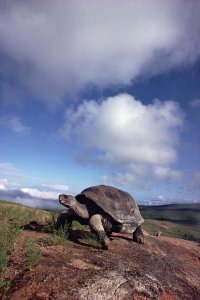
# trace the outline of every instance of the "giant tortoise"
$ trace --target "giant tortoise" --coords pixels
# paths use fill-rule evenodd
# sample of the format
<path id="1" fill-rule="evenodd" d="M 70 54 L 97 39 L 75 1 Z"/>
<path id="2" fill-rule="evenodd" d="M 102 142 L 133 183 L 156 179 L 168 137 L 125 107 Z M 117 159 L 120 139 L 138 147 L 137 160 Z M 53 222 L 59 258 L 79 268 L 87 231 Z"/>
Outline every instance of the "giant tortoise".
<path id="1" fill-rule="evenodd" d="M 65 212 L 60 214 L 57 220 L 57 227 L 64 226 L 66 223 L 71 231 L 72 221 L 77 220 L 81 225 L 90 225 L 91 232 L 95 233 L 99 236 L 102 248 L 107 250 L 110 241 L 109 237 L 112 232 L 126 232 L 133 233 L 133 240 L 138 243 L 144 244 L 144 236 L 140 224 L 144 222 L 137 205 L 130 194 L 114 187 L 103 185 L 99 185 L 84 189 L 81 193 L 75 196 L 62 194 L 59 197 L 59 202 L 69 209 Z"/>

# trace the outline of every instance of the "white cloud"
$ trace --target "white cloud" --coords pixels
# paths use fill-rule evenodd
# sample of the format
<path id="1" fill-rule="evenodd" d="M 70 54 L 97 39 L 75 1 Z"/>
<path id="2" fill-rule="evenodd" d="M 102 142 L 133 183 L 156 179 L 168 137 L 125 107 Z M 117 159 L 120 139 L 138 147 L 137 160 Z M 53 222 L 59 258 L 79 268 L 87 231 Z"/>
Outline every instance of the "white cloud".
<path id="1" fill-rule="evenodd" d="M 51 185 L 53 184 L 43 184 L 42 186 L 50 188 L 55 190 L 62 191 L 68 191 L 69 190 L 69 186 L 65 185 L 57 184 Z"/>
<path id="2" fill-rule="evenodd" d="M 14 164 L 10 163 L 0 163 L 0 190 L 4 190 L 3 194 L 6 198 L 10 197 L 13 199 L 17 198 L 50 199 L 57 199 L 60 191 L 69 191 L 69 185 L 55 184 L 40 184 L 41 179 L 37 177 L 30 176 L 23 174 L 21 170 L 18 170 Z M 30 180 L 36 184 L 40 188 L 34 188 L 24 187 L 25 181 L 29 182 L 30 184 Z"/>
<path id="3" fill-rule="evenodd" d="M 11 130 L 16 133 L 28 133 L 30 130 L 30 128 L 26 126 L 23 125 L 20 119 L 21 118 L 15 117 L 1 117 L 0 120 L 0 124 L 4 126 L 5 127 L 9 128 Z"/>
<path id="4" fill-rule="evenodd" d="M 129 94 L 120 94 L 106 99 L 99 103 L 92 101 L 86 101 L 82 104 L 78 106 L 76 110 L 66 110 L 65 123 L 60 132 L 64 138 L 69 139 L 73 137 L 73 141 L 77 142 L 83 151 L 79 156 L 79 161 L 82 154 L 84 163 L 97 163 L 106 166 L 111 166 L 119 170 L 114 174 L 110 174 L 107 179 L 108 182 L 123 183 L 129 185 L 137 185 L 142 179 L 146 181 L 147 186 L 152 179 L 160 179 L 181 180 L 181 172 L 171 169 L 171 165 L 177 160 L 177 150 L 180 132 L 184 122 L 184 116 L 180 108 L 176 102 L 170 101 L 161 102 L 156 100 L 150 104 L 146 105 Z"/>
<path id="5" fill-rule="evenodd" d="M 198 58 L 200 51 L 200 42 L 199 38 L 200 24 L 199 15 L 200 5 L 199 1 L 185 1 L 183 6 L 182 0 L 148 0 L 123 1 L 117 0 L 55 1 L 51 0 L 37 1 L 15 0 L 1 3 L 0 12 L 0 23 L 1 29 L 0 33 L 1 49 L 3 54 L 12 58 L 12 64 L 3 69 L 10 69 L 17 74 L 18 86 L 25 86 L 40 98 L 53 102 L 57 102 L 68 92 L 81 89 L 90 83 L 103 87 L 116 83 L 128 84 L 138 76 L 161 72 L 181 64 L 187 64 L 193 62 Z"/>
<path id="6" fill-rule="evenodd" d="M 6 196 L 6 192 L 9 196 L 10 195 L 15 198 L 21 198 L 26 197 L 42 199 L 54 199 L 58 197 L 58 192 L 46 191 L 42 191 L 35 188 L 19 188 L 21 187 L 16 188 L 17 184 L 12 182 L 5 178 L 1 178 L 3 179 L 0 179 L 0 189 Z"/>
<path id="7" fill-rule="evenodd" d="M 29 195 L 34 198 L 43 199 L 57 199 L 59 194 L 58 193 L 58 192 L 41 191 L 37 189 L 33 188 L 21 188 L 20 190 L 24 193 L 28 194 Z"/>
<path id="8" fill-rule="evenodd" d="M 127 186 L 129 187 L 134 186 L 138 186 L 140 183 L 140 178 L 135 175 L 135 174 L 128 172 L 123 172 L 125 173 L 120 172 L 114 173 L 102 177 L 103 184 L 118 186 Z"/>
<path id="9" fill-rule="evenodd" d="M 158 179 L 164 179 L 168 178 L 174 180 L 180 180 L 182 177 L 182 173 L 180 171 L 169 169 L 171 168 L 165 167 L 163 167 L 159 166 L 155 168 L 155 177 Z"/>
<path id="10" fill-rule="evenodd" d="M 8 184 L 8 180 L 6 179 L 0 179 L 0 190 L 5 189 L 6 189 L 6 185 Z"/>
<path id="11" fill-rule="evenodd" d="M 41 191 L 37 189 L 31 188 L 7 188 L 7 187 L 3 189 L 0 189 L 0 199 L 2 199 L 15 202 L 17 203 L 21 203 L 23 205 L 42 208 L 43 209 L 51 209 L 56 210 L 61 208 L 59 203 L 58 200 L 58 194 L 54 192 Z"/>
<path id="12" fill-rule="evenodd" d="M 71 135 L 76 138 L 77 142 L 87 149 L 97 148 L 103 152 L 99 158 L 110 163 L 127 164 L 130 166 L 131 163 L 148 163 L 158 165 L 164 165 L 176 162 L 177 154 L 176 148 L 178 140 L 178 132 L 183 123 L 183 115 L 177 103 L 172 101 L 167 101 L 162 103 L 158 100 L 148 105 L 143 104 L 132 96 L 127 94 L 121 94 L 114 97 L 110 97 L 99 104 L 93 101 L 86 101 L 75 110 L 67 110 L 66 115 L 66 121 L 64 126 L 61 131 L 62 135 L 67 138 Z"/>

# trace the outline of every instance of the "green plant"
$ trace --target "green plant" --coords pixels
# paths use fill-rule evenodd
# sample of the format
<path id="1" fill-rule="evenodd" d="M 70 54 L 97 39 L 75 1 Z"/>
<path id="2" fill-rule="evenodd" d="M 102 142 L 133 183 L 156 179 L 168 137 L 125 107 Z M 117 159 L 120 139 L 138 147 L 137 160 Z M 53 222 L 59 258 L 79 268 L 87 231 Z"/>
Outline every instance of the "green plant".
<path id="1" fill-rule="evenodd" d="M 29 238 L 24 241 L 24 247 L 25 255 L 27 259 L 29 267 L 31 268 L 36 265 L 40 258 L 41 260 L 42 256 L 42 255 L 35 243 L 32 239 Z"/>
<path id="2" fill-rule="evenodd" d="M 66 245 L 67 241 L 68 243 L 69 233 L 68 227 L 66 224 L 64 227 L 60 227 L 60 228 L 56 230 L 55 227 L 52 233 L 53 234 L 50 234 L 43 239 L 43 243 L 48 246 L 51 245 Z"/>
<path id="3" fill-rule="evenodd" d="M 44 230 L 48 232 L 53 233 L 56 231 L 56 227 L 57 215 L 56 213 L 51 213 L 50 217 L 49 218 L 45 218 L 45 221 Z"/>
<path id="4" fill-rule="evenodd" d="M 0 290 L 1 288 L 4 292 L 5 294 L 6 292 L 10 287 L 10 283 L 11 285 L 10 281 L 6 280 L 0 279 Z"/>
<path id="5" fill-rule="evenodd" d="M 11 253 L 11 249 L 16 239 L 19 235 L 20 233 L 20 229 L 18 224 L 11 224 L 4 222 L 0 221 L 0 288 L 3 288 L 5 291 L 9 286 L 9 282 L 3 279 L 3 275 L 6 269 L 8 261 L 9 261 L 9 254 Z"/>
<path id="6" fill-rule="evenodd" d="M 98 235 L 90 232 L 86 234 L 85 238 L 88 242 L 89 240 L 89 243 L 95 246 L 100 246 L 100 239 Z"/>

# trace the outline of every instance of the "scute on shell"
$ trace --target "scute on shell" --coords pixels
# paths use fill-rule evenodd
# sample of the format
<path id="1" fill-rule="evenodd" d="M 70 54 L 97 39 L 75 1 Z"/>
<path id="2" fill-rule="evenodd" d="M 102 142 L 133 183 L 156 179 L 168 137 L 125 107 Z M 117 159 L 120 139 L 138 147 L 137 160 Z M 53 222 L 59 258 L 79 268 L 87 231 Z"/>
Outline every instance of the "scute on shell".
<path id="1" fill-rule="evenodd" d="M 137 228 L 140 224 L 144 222 L 144 221 L 141 215 L 138 207 L 135 201 L 132 196 L 128 193 L 114 187 L 103 185 L 98 185 L 100 186 L 95 186 L 84 189 L 81 193 L 76 196 L 77 201 L 82 202 L 80 203 L 85 203 L 87 207 L 91 207 L 92 204 L 98 206 L 115 220 L 119 223 L 124 224 L 122 223 L 129 224 L 133 227 Z"/>

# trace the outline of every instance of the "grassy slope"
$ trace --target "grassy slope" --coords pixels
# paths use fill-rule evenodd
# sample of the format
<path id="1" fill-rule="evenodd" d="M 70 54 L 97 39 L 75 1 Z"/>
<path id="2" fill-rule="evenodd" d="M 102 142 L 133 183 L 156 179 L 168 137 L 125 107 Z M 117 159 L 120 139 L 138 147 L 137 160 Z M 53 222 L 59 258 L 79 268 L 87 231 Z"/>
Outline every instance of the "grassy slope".
<path id="1" fill-rule="evenodd" d="M 200 241 L 200 204 L 198 203 L 196 204 L 174 204 L 159 206 L 140 206 L 140 210 L 145 220 L 143 227 L 150 233 L 154 233 L 156 231 L 161 231 L 163 235 L 170 236 L 187 239 L 191 240 Z"/>
<path id="2" fill-rule="evenodd" d="M 174 204 L 159 206 L 140 206 L 140 210 L 142 214 L 145 219 L 154 219 L 164 221 L 173 222 L 173 223 L 185 225 L 198 228 L 200 225 L 200 203 L 195 203 L 197 204 Z"/>
<path id="3" fill-rule="evenodd" d="M 0 222 L 3 222 L 16 223 L 20 225 L 23 225 L 30 222 L 34 220 L 38 222 L 42 222 L 44 223 L 46 218 L 48 218 L 51 214 L 48 212 L 43 210 L 32 208 L 18 204 L 14 204 L 13 202 L 9 202 L 3 201 L 0 200 Z"/>
<path id="4" fill-rule="evenodd" d="M 41 224 L 45 225 L 47 229 L 51 230 L 53 218 L 54 214 L 47 211 L 32 208 L 24 206 L 17 204 L 13 204 L 12 202 L 0 201 L 0 299 L 1 297 L 1 293 L 3 293 L 10 288 L 10 281 L 6 279 L 6 274 L 7 266 L 9 262 L 10 258 L 13 253 L 14 246 L 16 241 L 18 241 L 22 248 L 20 255 L 24 261 L 27 267 L 33 267 L 39 260 L 42 257 L 37 244 L 37 239 L 31 238 L 27 238 L 25 231 L 21 229 L 21 226 L 27 224 L 31 221 L 36 221 Z M 42 242 L 49 244 L 62 244 L 63 246 L 67 243 L 66 238 L 66 232 L 62 229 L 60 230 L 48 235 L 44 235 Z"/>

